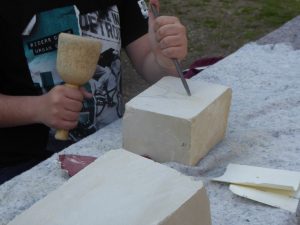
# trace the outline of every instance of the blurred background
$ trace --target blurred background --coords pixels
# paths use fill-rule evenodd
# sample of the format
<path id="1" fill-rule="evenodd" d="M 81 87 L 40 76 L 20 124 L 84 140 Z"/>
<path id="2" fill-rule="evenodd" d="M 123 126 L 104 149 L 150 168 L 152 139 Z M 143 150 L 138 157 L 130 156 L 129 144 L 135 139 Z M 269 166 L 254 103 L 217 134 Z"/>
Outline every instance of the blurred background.
<path id="1" fill-rule="evenodd" d="M 171 15 L 179 17 L 182 23 L 186 26 L 189 43 L 188 54 L 185 60 L 182 61 L 182 66 L 184 70 L 197 59 L 207 57 L 225 57 L 234 52 L 248 42 L 255 41 L 278 28 L 296 16 L 300 15 L 300 0 L 225 0 L 221 1 L 217 0 L 160 0 L 160 15 Z M 122 53 L 123 73 L 123 92 L 126 102 L 149 86 L 134 70 L 129 60 L 124 52 Z"/>

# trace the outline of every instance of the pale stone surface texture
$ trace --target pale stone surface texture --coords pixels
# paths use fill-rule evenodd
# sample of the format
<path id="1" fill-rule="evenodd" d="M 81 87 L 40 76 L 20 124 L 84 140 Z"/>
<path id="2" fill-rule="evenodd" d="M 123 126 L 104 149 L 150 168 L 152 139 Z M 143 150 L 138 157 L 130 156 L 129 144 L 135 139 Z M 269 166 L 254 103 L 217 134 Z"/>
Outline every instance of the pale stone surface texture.
<path id="1" fill-rule="evenodd" d="M 185 224 L 192 225 L 210 225 L 211 223 L 209 202 L 202 182 L 181 174 L 177 171 L 166 166 L 124 150 L 119 149 L 112 150 L 100 157 L 94 162 L 74 176 L 70 180 L 15 218 L 9 225 L 72 225 L 76 224 L 93 225 L 99 224 L 108 225 L 122 225 L 126 224 L 131 225 L 181 225 Z"/>
<path id="2" fill-rule="evenodd" d="M 126 108 L 123 120 L 123 148 L 140 155 L 146 155 L 159 162 L 168 162 L 173 161 L 188 165 L 194 165 L 203 157 L 207 154 L 210 149 L 224 138 L 226 129 L 231 100 L 231 90 L 229 87 L 197 80 L 193 81 L 187 80 L 193 96 L 187 96 L 179 78 L 173 77 L 165 77 L 134 98 L 126 104 Z"/>

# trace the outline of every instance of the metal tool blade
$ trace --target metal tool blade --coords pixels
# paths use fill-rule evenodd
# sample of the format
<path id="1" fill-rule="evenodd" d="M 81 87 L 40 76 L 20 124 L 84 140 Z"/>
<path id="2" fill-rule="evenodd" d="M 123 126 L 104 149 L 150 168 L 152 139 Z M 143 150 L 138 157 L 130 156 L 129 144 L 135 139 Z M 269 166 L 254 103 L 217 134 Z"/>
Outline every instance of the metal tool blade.
<path id="1" fill-rule="evenodd" d="M 181 79 L 181 80 L 186 91 L 189 97 L 190 95 L 191 97 L 191 93 L 188 85 L 184 77 L 179 61 L 176 59 L 172 59 L 173 63 L 174 63 L 178 74 Z M 159 14 L 156 8 L 153 4 L 150 4 L 150 7 L 153 14 L 155 18 L 159 16 Z"/>

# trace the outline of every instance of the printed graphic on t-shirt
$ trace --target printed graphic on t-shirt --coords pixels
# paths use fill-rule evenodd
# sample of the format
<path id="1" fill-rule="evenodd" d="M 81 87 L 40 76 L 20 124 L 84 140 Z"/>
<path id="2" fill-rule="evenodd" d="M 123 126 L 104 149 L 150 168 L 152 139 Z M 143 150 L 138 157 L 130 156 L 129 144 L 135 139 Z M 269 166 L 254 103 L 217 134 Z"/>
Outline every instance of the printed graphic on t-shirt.
<path id="1" fill-rule="evenodd" d="M 78 21 L 78 12 L 75 7 L 71 6 L 36 14 L 33 18 L 25 30 L 26 30 L 26 34 L 23 33 L 23 37 L 24 49 L 34 85 L 40 90 L 40 93 L 44 93 L 50 90 L 55 85 L 63 82 L 59 76 L 56 67 L 56 60 L 57 48 L 58 34 L 61 32 L 66 32 L 79 35 L 81 32 Z"/>
<path id="2" fill-rule="evenodd" d="M 81 15 L 75 6 L 69 6 L 36 14 L 28 25 L 23 34 L 23 40 L 25 53 L 31 73 L 32 79 L 35 85 L 40 91 L 41 94 L 49 91 L 56 85 L 65 83 L 60 77 L 56 69 L 56 59 L 58 35 L 61 31 L 79 35 L 92 37 L 100 40 L 102 44 L 102 52 L 93 78 L 83 86 L 90 92 L 93 93 L 93 98 L 84 100 L 83 107 L 77 127 L 69 132 L 69 136 L 70 140 L 76 141 L 92 133 L 123 115 L 124 108 L 120 91 L 120 72 L 121 68 L 120 55 L 121 44 L 120 31 L 120 23 L 118 10 L 116 6 L 111 7 L 103 16 L 100 11 L 97 11 Z"/>

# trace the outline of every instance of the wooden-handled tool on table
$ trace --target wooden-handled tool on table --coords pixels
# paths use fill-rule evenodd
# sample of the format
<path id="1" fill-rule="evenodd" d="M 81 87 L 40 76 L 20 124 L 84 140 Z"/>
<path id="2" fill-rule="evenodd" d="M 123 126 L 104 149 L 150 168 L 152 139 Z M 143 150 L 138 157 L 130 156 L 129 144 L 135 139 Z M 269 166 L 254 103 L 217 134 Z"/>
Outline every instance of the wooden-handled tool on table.
<path id="1" fill-rule="evenodd" d="M 78 88 L 92 78 L 93 75 L 96 69 L 97 63 L 99 59 L 101 51 L 101 44 L 99 40 L 94 39 L 66 33 L 60 33 L 58 40 L 57 63 L 57 69 L 59 74 L 62 79 L 66 82 L 65 85 L 74 88 Z M 56 130 L 55 138 L 59 140 L 68 140 L 68 130 Z"/>

